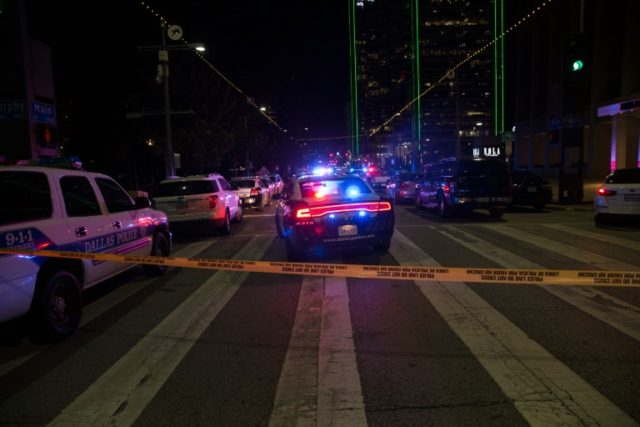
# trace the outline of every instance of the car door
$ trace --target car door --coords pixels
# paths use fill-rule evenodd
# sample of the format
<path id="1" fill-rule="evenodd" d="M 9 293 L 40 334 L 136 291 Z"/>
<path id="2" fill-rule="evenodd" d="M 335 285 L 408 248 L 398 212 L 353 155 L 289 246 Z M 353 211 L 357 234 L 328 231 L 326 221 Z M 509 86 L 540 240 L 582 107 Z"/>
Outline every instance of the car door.
<path id="1" fill-rule="evenodd" d="M 236 218 L 238 210 L 239 202 L 239 198 L 235 190 L 233 190 L 228 182 L 223 178 L 219 178 L 219 186 L 224 196 L 225 200 L 225 204 L 229 209 L 231 219 Z"/>
<path id="2" fill-rule="evenodd" d="M 59 178 L 59 184 L 64 203 L 65 217 L 69 230 L 68 249 L 82 252 L 95 253 L 116 253 L 116 240 L 111 218 L 103 210 L 89 177 L 81 175 L 67 175 Z M 90 284 L 114 274 L 127 264 L 97 261 L 85 261 L 92 266 L 86 269 L 86 283 Z"/>
<path id="3" fill-rule="evenodd" d="M 116 252 L 119 254 L 146 255 L 150 254 L 153 235 L 152 230 L 149 226 L 150 222 L 143 210 L 136 210 L 134 202 L 127 192 L 115 181 L 106 177 L 96 177 L 95 182 L 104 201 L 115 238 Z"/>

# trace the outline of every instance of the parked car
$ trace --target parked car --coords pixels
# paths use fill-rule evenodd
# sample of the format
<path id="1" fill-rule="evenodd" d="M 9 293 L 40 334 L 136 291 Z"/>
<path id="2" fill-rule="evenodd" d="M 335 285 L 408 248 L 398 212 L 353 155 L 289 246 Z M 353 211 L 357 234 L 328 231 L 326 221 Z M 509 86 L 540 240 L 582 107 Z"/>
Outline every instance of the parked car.
<path id="1" fill-rule="evenodd" d="M 276 227 L 278 234 L 286 239 L 287 255 L 290 261 L 302 261 L 309 253 L 336 248 L 363 246 L 372 246 L 377 251 L 388 251 L 394 229 L 394 208 L 390 198 L 376 193 L 363 179 L 355 176 L 310 176 L 300 179 L 292 179 L 276 209 Z"/>
<path id="2" fill-rule="evenodd" d="M 216 173 L 211 174 L 182 177 L 172 177 L 161 181 L 154 197 L 154 201 L 156 208 L 167 212 L 170 222 L 176 226 L 201 226 L 208 230 L 215 229 L 224 235 L 230 234 L 231 228 L 229 223 L 242 221 L 243 213 L 238 196 L 224 177 Z"/>
<path id="3" fill-rule="evenodd" d="M 269 188 L 263 180 L 258 177 L 233 177 L 230 182 L 232 189 L 234 189 L 238 195 L 242 207 L 246 208 L 250 207 L 254 207 L 261 211 L 270 203 Z"/>
<path id="4" fill-rule="evenodd" d="M 538 176 L 528 171 L 512 171 L 509 173 L 511 181 L 511 189 L 512 205 L 520 205 L 531 206 L 537 210 L 543 210 L 546 205 L 552 201 L 552 191 L 550 183 Z"/>
<path id="5" fill-rule="evenodd" d="M 387 195 L 393 199 L 396 204 L 403 201 L 409 201 L 413 202 L 415 198 L 415 189 L 417 184 L 421 181 L 422 175 L 417 173 L 403 172 L 391 177 L 386 187 Z"/>
<path id="6" fill-rule="evenodd" d="M 270 176 L 260 176 L 259 178 L 264 184 L 268 189 L 269 195 L 269 202 L 276 194 L 276 184 L 268 177 Z"/>
<path id="7" fill-rule="evenodd" d="M 607 219 L 622 218 L 632 218 L 640 216 L 640 168 L 631 168 L 627 169 L 618 169 L 606 177 L 604 183 L 598 187 L 594 200 L 594 219 L 597 224 L 602 222 Z"/>
<path id="8" fill-rule="evenodd" d="M 152 208 L 149 199 L 145 197 L 132 198 L 117 182 L 107 175 L 64 168 L 29 166 L 2 166 L 0 173 L 0 247 L 6 249 L 41 249 L 82 252 L 169 256 L 171 249 L 171 235 L 166 214 Z M 46 340 L 55 341 L 68 337 L 76 330 L 82 319 L 82 291 L 137 265 L 117 262 L 95 262 L 91 260 L 8 255 L 0 255 L 0 323 L 28 314 L 34 335 Z M 148 274 L 157 275 L 166 272 L 166 266 L 144 265 L 144 269 Z"/>
<path id="9" fill-rule="evenodd" d="M 481 159 L 445 159 L 427 167 L 425 175 L 421 182 L 416 186 L 415 204 L 419 209 L 430 208 L 436 208 L 440 216 L 444 218 L 452 216 L 456 213 L 468 213 L 475 209 L 481 208 L 488 209 L 491 216 L 499 219 L 504 214 L 507 205 L 511 203 L 509 177 L 506 162 L 496 159 L 485 158 Z"/>
<path id="10" fill-rule="evenodd" d="M 284 182 L 282 178 L 279 174 L 271 174 L 273 175 L 269 175 L 270 180 L 275 183 L 275 193 L 276 195 L 280 195 L 284 189 Z"/>

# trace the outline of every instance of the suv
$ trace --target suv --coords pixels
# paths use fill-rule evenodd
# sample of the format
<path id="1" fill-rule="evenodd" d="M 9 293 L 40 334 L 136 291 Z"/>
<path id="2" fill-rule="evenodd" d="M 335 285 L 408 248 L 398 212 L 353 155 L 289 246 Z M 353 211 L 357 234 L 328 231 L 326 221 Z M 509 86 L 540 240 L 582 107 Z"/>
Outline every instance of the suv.
<path id="1" fill-rule="evenodd" d="M 150 208 L 149 198 L 136 196 L 135 202 L 118 183 L 107 175 L 63 168 L 32 166 L 0 166 L 0 248 L 7 249 L 53 250 L 119 254 L 168 256 L 171 248 L 171 237 L 166 214 Z M 49 341 L 60 340 L 72 334 L 79 324 L 82 310 L 82 291 L 130 268 L 136 264 L 109 262 L 96 262 L 86 259 L 69 259 L 0 254 L 0 323 L 28 314 L 36 335 Z M 154 275 L 163 273 L 167 267 L 152 265 L 143 265 L 146 272 Z"/>
<path id="2" fill-rule="evenodd" d="M 502 217 L 507 206 L 511 203 L 510 188 L 510 181 L 506 163 L 496 159 L 472 159 L 454 160 L 446 159 L 428 167 L 424 177 L 416 186 L 415 199 L 416 206 L 421 209 L 426 207 L 437 208 L 441 217 L 450 217 L 457 212 L 468 213 L 477 208 L 485 208 L 489 210 L 491 216 L 498 218 Z"/>
<path id="3" fill-rule="evenodd" d="M 241 222 L 243 213 L 238 196 L 221 174 L 213 173 L 205 175 L 197 175 L 185 177 L 172 177 L 161 181 L 154 197 L 155 207 L 168 213 L 170 222 L 174 225 L 202 225 L 207 228 L 214 228 L 224 235 L 230 234 L 230 221 Z"/>

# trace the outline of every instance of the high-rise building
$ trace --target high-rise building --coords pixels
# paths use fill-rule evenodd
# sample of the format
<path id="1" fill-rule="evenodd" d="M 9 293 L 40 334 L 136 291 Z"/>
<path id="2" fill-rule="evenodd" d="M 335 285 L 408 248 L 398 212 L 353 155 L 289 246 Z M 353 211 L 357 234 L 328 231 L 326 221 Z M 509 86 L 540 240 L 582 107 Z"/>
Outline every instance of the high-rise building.
<path id="1" fill-rule="evenodd" d="M 355 3 L 355 48 L 357 70 L 357 113 L 362 151 L 382 157 L 391 157 L 398 163 L 414 165 L 451 156 L 472 155 L 474 143 L 480 138 L 498 135 L 504 131 L 503 110 L 503 51 L 501 42 L 495 43 L 493 48 L 484 50 L 453 72 L 451 70 L 470 55 L 488 44 L 502 28 L 502 0 L 362 0 Z"/>

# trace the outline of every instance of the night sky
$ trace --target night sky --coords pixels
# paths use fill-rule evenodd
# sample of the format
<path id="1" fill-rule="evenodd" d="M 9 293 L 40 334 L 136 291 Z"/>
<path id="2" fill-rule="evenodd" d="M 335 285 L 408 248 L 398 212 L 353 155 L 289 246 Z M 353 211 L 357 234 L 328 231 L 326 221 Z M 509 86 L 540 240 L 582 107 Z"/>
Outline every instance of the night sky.
<path id="1" fill-rule="evenodd" d="M 347 2 L 335 0 L 317 2 L 305 1 L 208 1 L 204 0 L 166 1 L 151 1 L 147 3 L 163 14 L 171 24 L 181 25 L 187 41 L 205 43 L 209 61 L 260 105 L 267 105 L 275 109 L 280 124 L 296 137 L 320 137 L 347 134 L 346 112 L 348 107 L 348 53 Z M 139 55 L 155 55 L 151 53 L 139 53 L 137 46 L 160 45 L 160 21 L 147 12 L 138 1 L 81 2 L 30 0 L 30 31 L 32 37 L 52 45 L 57 99 L 72 99 L 77 112 L 73 126 L 80 131 L 87 121 L 108 132 L 111 111 L 126 91 Z M 172 55 L 183 55 L 189 52 L 173 52 Z M 256 114 L 253 120 L 263 120 Z"/>

